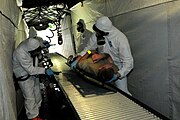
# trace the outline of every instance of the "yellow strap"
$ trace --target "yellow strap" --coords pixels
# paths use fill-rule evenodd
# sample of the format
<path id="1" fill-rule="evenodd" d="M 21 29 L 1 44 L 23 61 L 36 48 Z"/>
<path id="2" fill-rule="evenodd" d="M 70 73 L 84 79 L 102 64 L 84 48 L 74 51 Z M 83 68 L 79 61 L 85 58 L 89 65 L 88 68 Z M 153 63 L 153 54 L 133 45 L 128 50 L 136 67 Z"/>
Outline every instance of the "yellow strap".
<path id="1" fill-rule="evenodd" d="M 89 54 L 93 53 L 89 50 L 86 52 Z"/>

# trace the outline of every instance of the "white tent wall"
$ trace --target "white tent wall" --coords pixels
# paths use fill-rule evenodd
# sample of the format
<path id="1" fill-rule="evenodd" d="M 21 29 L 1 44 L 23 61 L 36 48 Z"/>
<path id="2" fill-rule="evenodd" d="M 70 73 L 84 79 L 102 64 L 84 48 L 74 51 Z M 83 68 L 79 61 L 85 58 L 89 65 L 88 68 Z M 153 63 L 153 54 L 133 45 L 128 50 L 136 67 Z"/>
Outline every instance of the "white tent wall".
<path id="1" fill-rule="evenodd" d="M 168 22 L 169 30 L 168 35 L 169 35 L 168 39 L 169 43 L 169 49 L 168 62 L 169 72 L 170 90 L 171 94 L 172 108 L 172 118 L 176 120 L 179 120 L 180 118 L 180 45 L 180 33 L 179 35 L 180 27 L 180 13 L 179 15 L 180 9 L 180 1 L 176 1 L 174 2 L 169 4 L 168 7 L 169 16 L 167 17 L 169 18 Z"/>
<path id="2" fill-rule="evenodd" d="M 129 85 L 129 89 L 133 95 L 135 97 L 149 106 L 153 107 L 156 110 L 169 117 L 170 117 L 170 113 L 171 107 L 170 98 L 171 94 L 169 94 L 170 90 L 170 85 L 168 76 L 169 72 L 168 67 L 168 57 L 169 43 L 168 34 L 169 30 L 167 22 L 168 22 L 167 13 L 167 6 L 169 6 L 165 4 L 147 8 L 121 15 L 113 18 L 113 22 L 114 21 L 120 20 L 120 24 L 115 23 L 118 27 L 120 29 L 126 34 L 129 39 L 132 50 L 132 52 L 134 59 L 134 69 L 130 75 L 128 81 Z"/>
<path id="3" fill-rule="evenodd" d="M 64 20 L 63 18 L 61 22 L 62 24 L 61 26 L 62 30 L 62 34 L 63 44 L 61 46 L 62 49 L 59 51 L 58 52 L 62 55 L 66 57 L 69 57 L 71 55 L 75 56 L 74 47 L 74 41 L 73 37 L 71 33 L 72 32 L 72 28 L 71 17 L 68 15 L 67 14 L 64 18 Z"/>
<path id="4" fill-rule="evenodd" d="M 16 94 L 14 86 L 12 68 L 12 54 L 15 47 L 15 40 L 19 38 L 16 37 L 17 34 L 18 36 L 18 25 L 20 9 L 18 8 L 15 0 L 0 0 L 0 27 L 0 52 L 0 120 L 16 120 L 17 116 L 16 103 Z"/>
<path id="5" fill-rule="evenodd" d="M 29 30 L 27 25 L 24 19 L 22 19 L 22 13 L 20 9 L 19 16 L 18 25 L 18 29 L 16 29 L 16 31 L 15 38 L 16 36 L 15 40 L 16 40 L 15 44 L 15 48 L 24 40 L 28 37 L 28 34 Z"/>
<path id="6" fill-rule="evenodd" d="M 92 26 L 96 18 L 100 16 L 105 15 L 109 17 L 112 21 L 115 26 L 124 33 L 128 37 L 132 51 L 134 59 L 134 63 L 135 67 L 128 77 L 128 85 L 129 89 L 133 96 L 149 106 L 153 108 L 162 114 L 174 120 L 180 120 L 180 86 L 179 82 L 180 78 L 180 52 L 179 48 L 180 40 L 179 41 L 180 34 L 178 33 L 180 30 L 180 16 L 179 12 L 180 0 L 114 0 L 86 0 L 83 4 L 79 3 L 71 9 L 72 22 L 76 43 L 78 43 L 77 39 L 78 35 L 76 28 L 76 24 L 79 18 L 84 19 L 88 27 L 88 29 L 92 30 Z"/>

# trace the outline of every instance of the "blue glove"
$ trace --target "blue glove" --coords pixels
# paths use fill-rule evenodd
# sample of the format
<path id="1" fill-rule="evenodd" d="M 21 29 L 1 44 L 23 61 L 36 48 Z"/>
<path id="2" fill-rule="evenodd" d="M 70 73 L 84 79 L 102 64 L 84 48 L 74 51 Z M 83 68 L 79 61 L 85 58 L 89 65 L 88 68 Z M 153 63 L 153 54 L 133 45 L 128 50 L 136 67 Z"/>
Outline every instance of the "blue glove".
<path id="1" fill-rule="evenodd" d="M 111 79 L 107 81 L 106 82 L 106 83 L 110 83 L 118 79 L 118 75 L 116 74 L 114 74 L 112 78 L 113 79 Z"/>
<path id="2" fill-rule="evenodd" d="M 78 62 L 78 60 L 75 60 L 75 61 L 71 63 L 70 68 L 71 70 L 75 69 Z"/>
<path id="3" fill-rule="evenodd" d="M 51 46 L 49 42 L 47 41 L 43 41 L 43 43 L 47 49 L 48 48 Z"/>
<path id="4" fill-rule="evenodd" d="M 46 69 L 46 74 L 50 76 L 54 75 L 54 72 L 50 69 Z"/>

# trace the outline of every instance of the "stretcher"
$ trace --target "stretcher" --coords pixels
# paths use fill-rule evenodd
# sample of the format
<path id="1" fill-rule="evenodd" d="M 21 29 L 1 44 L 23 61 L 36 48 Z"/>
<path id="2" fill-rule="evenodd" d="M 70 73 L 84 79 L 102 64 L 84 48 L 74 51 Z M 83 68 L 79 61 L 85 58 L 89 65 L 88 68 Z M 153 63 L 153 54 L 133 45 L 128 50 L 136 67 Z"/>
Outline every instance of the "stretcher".
<path id="1" fill-rule="evenodd" d="M 81 75 L 81 77 L 82 77 L 89 80 L 90 81 L 95 83 L 101 86 L 102 87 L 104 87 L 113 91 L 113 92 L 117 92 L 116 88 L 115 90 L 114 87 L 113 82 L 117 80 L 117 79 L 112 82 L 113 81 L 104 81 L 101 79 L 96 75 L 92 73 L 85 71 L 82 69 L 78 67 L 77 67 L 74 69 L 72 70 L 74 71 Z M 68 58 L 64 58 L 67 60 L 66 64 L 70 67 L 71 67 L 71 63 L 77 58 L 75 56 L 74 58 L 71 54 Z"/>
<path id="2" fill-rule="evenodd" d="M 82 71 L 78 69 L 72 70 L 69 69 L 70 65 L 67 63 L 68 58 L 62 59 L 62 56 L 59 56 L 59 60 L 60 60 L 62 64 L 61 65 L 62 73 L 61 75 L 56 77 L 56 79 L 69 100 L 79 116 L 80 120 L 168 120 L 168 118 L 164 116 L 155 110 L 129 95 L 118 89 L 112 84 L 108 83 L 103 83 L 97 79 L 96 80 L 94 76 L 89 76 L 89 74 Z M 90 95 L 86 96 L 82 96 L 81 91 L 80 93 L 77 89 L 80 87 L 84 87 L 84 91 L 87 90 L 95 91 Z M 109 94 L 99 94 L 99 87 L 108 87 L 113 91 Z M 97 86 L 93 84 L 91 84 L 91 82 L 99 84 L 99 86 Z M 83 79 L 85 78 L 89 79 L 87 80 Z M 57 60 L 58 56 L 55 59 Z M 65 65 L 62 63 L 66 63 Z M 87 81 L 89 80 L 90 82 Z"/>

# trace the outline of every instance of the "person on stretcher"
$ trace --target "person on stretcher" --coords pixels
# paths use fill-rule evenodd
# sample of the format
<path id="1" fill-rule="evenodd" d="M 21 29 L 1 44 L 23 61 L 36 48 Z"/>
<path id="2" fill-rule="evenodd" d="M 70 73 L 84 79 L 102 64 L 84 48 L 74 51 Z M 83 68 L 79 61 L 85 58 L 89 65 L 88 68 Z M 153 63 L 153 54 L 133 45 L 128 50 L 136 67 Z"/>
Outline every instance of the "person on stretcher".
<path id="1" fill-rule="evenodd" d="M 86 54 L 83 56 L 77 56 L 73 58 L 73 56 L 70 56 L 69 59 L 68 63 L 70 64 L 72 70 L 77 68 L 78 69 L 86 73 L 88 73 L 99 80 L 102 82 L 104 82 L 108 83 L 114 81 L 118 79 L 117 75 L 118 67 L 114 64 L 112 59 L 110 55 L 106 53 L 97 53 L 97 52 L 92 50 L 88 50 Z M 98 60 L 94 57 L 93 58 L 94 54 L 103 56 L 102 57 L 102 59 Z"/>

